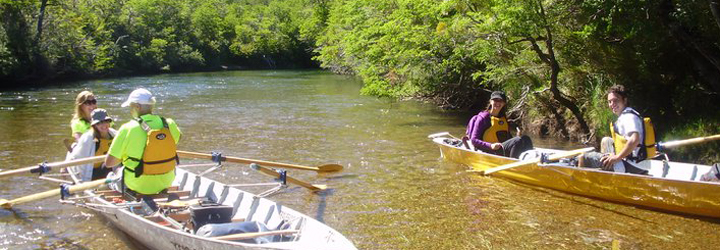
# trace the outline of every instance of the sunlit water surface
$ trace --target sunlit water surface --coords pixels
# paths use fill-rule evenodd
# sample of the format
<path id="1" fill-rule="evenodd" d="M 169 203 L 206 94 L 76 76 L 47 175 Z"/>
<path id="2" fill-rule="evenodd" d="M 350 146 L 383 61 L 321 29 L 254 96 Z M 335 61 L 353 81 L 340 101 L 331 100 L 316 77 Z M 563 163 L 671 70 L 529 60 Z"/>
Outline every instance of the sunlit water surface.
<path id="1" fill-rule="evenodd" d="M 43 161 L 59 161 L 65 157 L 61 140 L 70 136 L 69 124 L 75 95 L 83 89 L 92 90 L 98 97 L 99 105 L 116 118 L 115 127 L 130 119 L 129 110 L 119 106 L 136 87 L 146 87 L 158 97 L 156 113 L 175 119 L 184 133 L 179 149 L 202 152 L 221 151 L 226 155 L 314 166 L 326 163 L 341 163 L 346 169 L 340 173 L 321 174 L 291 170 L 289 175 L 310 182 L 330 185 L 331 190 L 317 195 L 294 185 L 270 198 L 326 223 L 341 232 L 362 249 L 473 249 L 477 248 L 588 249 L 611 248 L 614 240 L 623 249 L 706 249 L 719 247 L 720 239 L 714 236 L 720 229 L 718 222 L 669 214 L 600 201 L 520 184 L 506 180 L 466 173 L 466 167 L 439 159 L 439 150 L 426 138 L 428 134 L 445 131 L 458 135 L 462 133 L 470 114 L 444 111 L 432 105 L 411 101 L 396 102 L 359 95 L 360 83 L 354 79 L 316 71 L 241 71 L 232 72 L 181 74 L 85 81 L 49 88 L 0 92 L 0 169 L 10 169 L 34 165 Z M 17 249 L 44 248 L 84 249 L 135 249 L 141 247 L 93 211 L 59 204 L 56 199 L 47 199 L 0 211 L 0 248 Z M 0 179 L 0 198 L 9 199 L 55 188 L 57 184 L 28 175 Z M 228 165 L 223 170 L 211 173 L 209 177 L 224 183 L 269 182 L 269 178 L 241 165 Z M 533 137 L 536 146 L 570 148 L 579 146 Z"/>

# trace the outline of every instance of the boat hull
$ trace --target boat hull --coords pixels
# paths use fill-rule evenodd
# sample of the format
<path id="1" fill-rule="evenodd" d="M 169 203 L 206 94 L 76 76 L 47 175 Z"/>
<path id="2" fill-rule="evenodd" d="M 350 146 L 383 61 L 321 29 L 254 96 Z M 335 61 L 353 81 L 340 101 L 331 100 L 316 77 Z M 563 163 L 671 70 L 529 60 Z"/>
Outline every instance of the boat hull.
<path id="1" fill-rule="evenodd" d="M 695 169 L 690 181 L 657 177 L 650 175 L 641 175 L 604 171 L 596 169 L 580 168 L 547 164 L 543 165 L 533 164 L 497 172 L 492 175 L 503 177 L 531 185 L 548 188 L 589 197 L 669 211 L 711 217 L 720 218 L 720 183 L 697 181 L 702 170 L 710 168 L 707 166 L 678 163 L 673 163 L 673 167 Z M 466 165 L 476 170 L 482 170 L 518 161 L 519 160 L 489 154 L 479 151 L 473 151 L 444 143 L 446 138 L 434 138 L 433 140 L 440 148 L 441 154 L 445 159 Z M 651 174 L 661 171 L 663 162 L 652 160 L 653 170 Z"/>
<path id="2" fill-rule="evenodd" d="M 251 193 L 227 186 L 204 177 L 200 177 L 183 169 L 176 169 L 177 178 L 173 184 L 182 190 L 191 191 L 191 197 L 211 196 L 221 200 L 222 204 L 232 206 L 237 205 L 237 211 L 232 219 L 243 219 L 247 221 L 257 221 L 265 223 L 269 227 L 279 225 L 283 220 L 292 222 L 290 229 L 301 231 L 294 241 L 260 244 L 252 244 L 239 242 L 218 240 L 199 236 L 173 229 L 146 219 L 122 207 L 117 207 L 113 204 L 100 197 L 95 198 L 93 202 L 104 205 L 97 209 L 112 223 L 124 232 L 150 249 L 181 249 L 185 250 L 194 249 L 321 249 L 356 249 L 352 243 L 337 231 L 312 218 L 267 199 L 258 197 Z M 92 195 L 92 191 L 85 192 Z"/>

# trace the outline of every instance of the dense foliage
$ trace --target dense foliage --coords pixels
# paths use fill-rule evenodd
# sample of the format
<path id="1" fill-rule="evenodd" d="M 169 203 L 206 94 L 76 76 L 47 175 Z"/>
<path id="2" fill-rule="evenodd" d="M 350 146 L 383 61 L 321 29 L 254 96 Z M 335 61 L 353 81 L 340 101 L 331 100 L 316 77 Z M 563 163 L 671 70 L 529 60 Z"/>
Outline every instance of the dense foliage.
<path id="1" fill-rule="evenodd" d="M 0 5 L 2 20 L 0 27 L 0 77 L 7 82 L 32 82 L 48 78 L 148 73 L 167 71 L 189 71 L 233 68 L 317 67 L 311 59 L 313 37 L 307 34 L 317 33 L 319 22 L 312 4 L 305 0 L 272 1 L 268 0 L 233 1 L 219 0 L 123 0 L 119 1 L 97 0 L 1 0 Z"/>
<path id="2" fill-rule="evenodd" d="M 484 108 L 489 90 L 504 89 L 512 97 L 513 113 L 538 132 L 585 140 L 598 138 L 608 134 L 608 122 L 614 119 L 606 103 L 605 89 L 614 84 L 622 84 L 631 90 L 631 105 L 654 120 L 661 140 L 677 139 L 720 133 L 720 113 L 720 17 L 716 0 L 609 1 L 605 0 L 580 1 L 574 0 L 471 0 L 437 1 L 428 0 L 362 1 L 337 0 L 332 3 L 325 33 L 317 38 L 322 66 L 343 73 L 359 74 L 365 82 L 364 93 L 400 97 L 422 96 L 430 97 L 450 107 L 477 109 Z M 705 144 L 716 152 L 720 144 Z M 695 126 L 698 119 L 711 126 Z"/>
<path id="3" fill-rule="evenodd" d="M 605 90 L 612 84 L 623 84 L 631 90 L 631 105 L 656 121 L 661 140 L 720 133 L 720 97 L 720 5 L 718 0 L 381 0 L 352 1 L 348 0 L 185 0 L 0 0 L 0 81 L 22 83 L 56 78 L 205 70 L 229 68 L 322 67 L 338 73 L 358 75 L 364 82 L 363 94 L 398 98 L 422 97 L 446 107 L 476 110 L 485 106 L 489 90 L 504 89 L 512 99 L 512 115 L 537 132 L 584 140 L 596 139 L 608 133 L 607 124 L 613 117 L 606 105 Z"/>

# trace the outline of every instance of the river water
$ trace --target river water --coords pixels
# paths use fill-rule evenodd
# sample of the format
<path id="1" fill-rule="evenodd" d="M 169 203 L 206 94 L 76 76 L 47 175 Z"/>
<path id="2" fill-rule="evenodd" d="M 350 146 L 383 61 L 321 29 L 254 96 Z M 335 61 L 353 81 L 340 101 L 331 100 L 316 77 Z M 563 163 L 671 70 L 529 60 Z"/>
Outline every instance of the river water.
<path id="1" fill-rule="evenodd" d="M 120 106 L 130 92 L 137 87 L 147 87 L 158 99 L 156 113 L 175 119 L 184 135 L 179 146 L 182 150 L 202 152 L 219 151 L 226 155 L 314 166 L 326 163 L 338 163 L 345 166 L 344 172 L 321 174 L 290 170 L 289 175 L 308 182 L 330 185 L 331 190 L 316 195 L 295 185 L 270 198 L 326 223 L 341 232 L 362 249 L 483 249 L 487 248 L 526 249 L 609 249 L 615 244 L 622 249 L 704 249 L 717 247 L 720 242 L 714 235 L 720 230 L 718 221 L 675 215 L 591 199 L 524 185 L 506 180 L 466 173 L 464 166 L 441 160 L 438 148 L 427 139 L 428 134 L 445 131 L 461 135 L 471 114 L 443 111 L 432 105 L 413 101 L 398 102 L 359 95 L 361 84 L 355 79 L 318 71 L 238 71 L 163 75 L 75 82 L 58 87 L 0 92 L 0 169 L 4 170 L 63 160 L 65 151 L 61 141 L 69 136 L 74 96 L 85 88 L 97 94 L 98 107 L 107 109 L 116 120 L 115 127 L 130 119 L 129 110 Z M 60 248 L 65 249 L 134 249 L 143 248 L 94 212 L 69 205 L 61 205 L 53 198 L 0 210 L 0 249 Z M 0 179 L 0 198 L 9 199 L 54 188 L 59 184 L 28 175 Z M 229 165 L 207 176 L 224 183 L 267 182 L 271 180 L 242 165 Z M 536 146 L 570 148 L 580 146 L 533 137 Z"/>

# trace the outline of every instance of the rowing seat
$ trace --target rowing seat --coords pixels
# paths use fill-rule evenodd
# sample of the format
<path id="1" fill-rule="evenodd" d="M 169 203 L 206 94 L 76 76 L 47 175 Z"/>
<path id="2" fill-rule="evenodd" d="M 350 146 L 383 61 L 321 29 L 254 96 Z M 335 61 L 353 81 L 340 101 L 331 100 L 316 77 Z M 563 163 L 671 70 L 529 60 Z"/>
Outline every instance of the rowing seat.
<path id="1" fill-rule="evenodd" d="M 198 229 L 207 224 L 216 223 L 230 223 L 232 218 L 233 212 L 233 207 L 214 203 L 205 203 L 201 201 L 199 204 L 191 205 L 189 207 L 190 212 L 191 216 L 191 221 L 194 229 Z"/>

